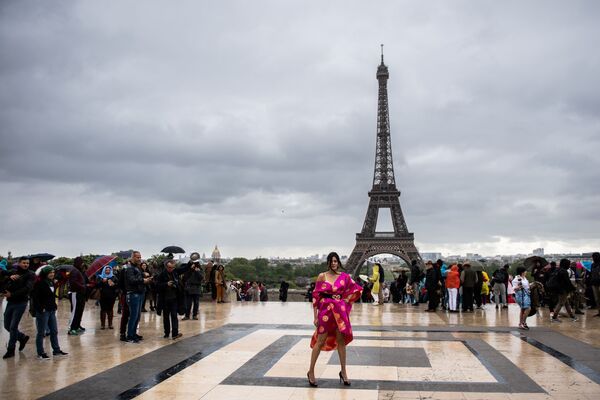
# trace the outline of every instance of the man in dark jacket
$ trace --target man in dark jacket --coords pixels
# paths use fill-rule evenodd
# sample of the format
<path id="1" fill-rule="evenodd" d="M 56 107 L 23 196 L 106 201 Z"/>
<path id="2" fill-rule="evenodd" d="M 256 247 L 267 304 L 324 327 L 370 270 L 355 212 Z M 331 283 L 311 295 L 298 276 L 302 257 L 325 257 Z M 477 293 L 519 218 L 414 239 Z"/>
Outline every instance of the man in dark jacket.
<path id="1" fill-rule="evenodd" d="M 143 272 L 141 266 L 142 257 L 140 251 L 133 251 L 129 266 L 124 271 L 124 286 L 126 293 L 126 299 L 129 310 L 129 319 L 127 325 L 126 341 L 132 343 L 137 343 L 144 338 L 137 334 L 137 327 L 139 322 L 143 300 L 144 298 L 146 285 L 150 283 L 152 278 L 148 277 L 144 278 Z"/>
<path id="2" fill-rule="evenodd" d="M 202 288 L 204 272 L 201 269 L 199 261 L 194 261 L 189 271 L 184 274 L 185 304 L 186 309 L 184 318 L 181 320 L 190 320 L 190 312 L 194 320 L 198 320 L 199 304 L 200 297 L 202 293 Z M 193 312 L 191 313 L 192 309 L 193 304 Z"/>
<path id="3" fill-rule="evenodd" d="M 441 287 L 441 278 L 437 270 L 434 266 L 430 260 L 426 264 L 426 283 L 425 283 L 429 300 L 428 307 L 425 311 L 430 312 L 435 312 L 439 304 L 440 293 Z"/>
<path id="4" fill-rule="evenodd" d="M 474 289 L 478 281 L 477 273 L 471 269 L 470 263 L 466 262 L 463 266 L 463 270 L 460 276 L 461 283 L 463 290 L 462 312 L 473 311 L 473 301 Z"/>
<path id="5" fill-rule="evenodd" d="M 590 276 L 590 283 L 592 288 L 593 294 L 598 312 L 594 317 L 600 317 L 600 253 L 595 251 L 592 255 L 593 262 L 591 267 Z"/>
<path id="6" fill-rule="evenodd" d="M 5 359 L 14 357 L 15 353 L 16 342 L 19 341 L 19 351 L 23 350 L 30 337 L 19 331 L 19 324 L 28 304 L 29 296 L 34 284 L 35 278 L 35 274 L 29 270 L 29 259 L 24 257 L 20 257 L 17 270 L 2 271 L 7 280 L 5 290 L 2 294 L 8 300 L 4 314 L 4 327 L 10 334 L 6 352 L 3 357 Z"/>
<path id="7" fill-rule="evenodd" d="M 419 268 L 417 260 L 412 260 L 411 264 L 410 277 L 410 284 L 412 289 L 413 295 L 413 299 L 412 306 L 418 306 L 419 300 L 419 283 L 421 279 L 422 273 L 420 268 Z"/>
<path id="8" fill-rule="evenodd" d="M 287 300 L 289 285 L 285 280 L 281 280 L 281 282 L 279 292 L 279 300 L 283 302 L 286 302 Z"/>
<path id="9" fill-rule="evenodd" d="M 508 270 L 508 263 L 502 267 L 494 271 L 492 275 L 492 287 L 497 310 L 502 303 L 502 308 L 508 308 L 507 301 L 507 289 L 509 277 Z"/>
<path id="10" fill-rule="evenodd" d="M 74 260 L 74 269 L 70 272 L 68 277 L 69 297 L 71 308 L 70 326 L 68 331 L 68 335 L 77 335 L 85 331 L 85 328 L 81 327 L 81 321 L 85 307 L 86 297 L 86 281 L 84 275 L 84 265 L 82 257 L 76 257 Z"/>
<path id="11" fill-rule="evenodd" d="M 559 268 L 557 274 L 557 284 L 558 302 L 554 308 L 554 312 L 552 318 L 552 322 L 561 322 L 558 317 L 561 309 L 564 305 L 570 317 L 574 321 L 578 321 L 572 310 L 568 301 L 568 297 L 575 289 L 570 280 L 568 271 L 570 266 L 570 261 L 567 259 L 560 259 Z"/>
<path id="12" fill-rule="evenodd" d="M 162 310 L 164 333 L 164 338 L 168 338 L 171 333 L 173 340 L 177 339 L 182 336 L 178 328 L 178 311 L 184 304 L 184 300 L 181 276 L 190 269 L 191 263 L 176 269 L 174 260 L 167 260 L 164 271 L 160 273 L 156 279 L 156 287 L 158 296 L 157 307 Z"/>

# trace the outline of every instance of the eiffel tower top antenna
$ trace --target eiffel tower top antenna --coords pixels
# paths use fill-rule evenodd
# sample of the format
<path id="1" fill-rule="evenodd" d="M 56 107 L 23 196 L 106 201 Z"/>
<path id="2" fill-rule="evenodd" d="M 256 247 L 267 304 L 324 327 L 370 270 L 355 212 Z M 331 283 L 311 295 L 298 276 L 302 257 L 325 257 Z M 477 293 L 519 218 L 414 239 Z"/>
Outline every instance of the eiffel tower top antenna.
<path id="1" fill-rule="evenodd" d="M 383 50 L 384 44 L 379 45 L 381 46 L 381 61 L 383 65 L 384 62 L 384 57 Z"/>

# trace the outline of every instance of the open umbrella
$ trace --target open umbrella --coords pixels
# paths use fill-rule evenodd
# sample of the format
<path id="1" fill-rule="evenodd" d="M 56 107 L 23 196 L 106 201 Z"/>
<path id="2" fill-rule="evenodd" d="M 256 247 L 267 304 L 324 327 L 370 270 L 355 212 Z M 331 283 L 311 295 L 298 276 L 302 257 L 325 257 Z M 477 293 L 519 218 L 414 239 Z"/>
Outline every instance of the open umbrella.
<path id="1" fill-rule="evenodd" d="M 54 258 L 55 256 L 51 254 L 47 253 L 39 253 L 37 254 L 33 254 L 26 257 L 30 259 L 30 260 L 34 259 L 38 259 L 40 261 L 45 262 L 50 260 Z"/>
<path id="2" fill-rule="evenodd" d="M 111 255 L 107 255 L 105 256 L 101 256 L 95 259 L 90 266 L 86 271 L 86 274 L 88 278 L 92 276 L 97 272 L 102 269 L 102 268 L 116 259 L 116 256 Z"/>
<path id="3" fill-rule="evenodd" d="M 532 256 L 527 258 L 524 261 L 524 267 L 528 269 L 533 267 L 536 263 L 537 262 L 539 262 L 541 267 L 547 266 L 548 262 L 545 258 L 538 256 Z"/>
<path id="4" fill-rule="evenodd" d="M 61 285 L 65 283 L 68 279 L 68 278 L 72 271 L 76 270 L 75 266 L 69 265 L 60 265 L 55 267 L 55 273 L 56 271 L 55 279 L 59 281 L 59 285 Z"/>
<path id="5" fill-rule="evenodd" d="M 178 246 L 168 246 L 161 250 L 161 252 L 166 253 L 170 253 L 174 254 L 181 253 L 185 253 L 185 250 Z"/>

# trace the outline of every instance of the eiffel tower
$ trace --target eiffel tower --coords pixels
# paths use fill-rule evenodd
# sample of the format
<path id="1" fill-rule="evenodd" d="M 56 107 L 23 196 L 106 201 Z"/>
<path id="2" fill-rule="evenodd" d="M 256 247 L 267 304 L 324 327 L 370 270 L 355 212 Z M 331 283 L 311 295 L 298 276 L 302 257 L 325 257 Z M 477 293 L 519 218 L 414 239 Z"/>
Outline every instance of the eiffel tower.
<path id="1" fill-rule="evenodd" d="M 409 233 L 399 201 L 400 193 L 396 186 L 393 167 L 387 89 L 387 82 L 389 78 L 388 68 L 384 63 L 382 44 L 381 63 L 378 67 L 376 76 L 379 84 L 378 99 L 376 154 L 372 189 L 368 194 L 370 199 L 362 231 L 356 235 L 356 244 L 346 264 L 346 269 L 356 276 L 365 260 L 378 254 L 392 254 L 402 258 L 409 266 L 414 259 L 422 265 L 422 259 L 414 243 L 414 233 Z M 376 227 L 379 213 L 381 209 L 391 212 L 391 216 L 394 232 L 377 232 Z"/>

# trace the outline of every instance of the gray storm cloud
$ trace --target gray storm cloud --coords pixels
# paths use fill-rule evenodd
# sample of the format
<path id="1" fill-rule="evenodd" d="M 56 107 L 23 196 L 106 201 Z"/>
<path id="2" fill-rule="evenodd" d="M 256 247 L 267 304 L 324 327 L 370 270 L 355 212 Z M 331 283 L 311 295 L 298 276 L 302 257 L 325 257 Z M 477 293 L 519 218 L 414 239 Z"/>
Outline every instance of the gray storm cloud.
<path id="1" fill-rule="evenodd" d="M 226 255 L 302 255 L 335 249 L 348 254 L 364 218 L 374 159 L 379 43 L 385 43 L 385 60 L 390 69 L 389 96 L 395 170 L 405 216 L 421 250 L 459 252 L 471 249 L 488 254 L 529 250 L 540 245 L 550 250 L 592 251 L 600 247 L 596 225 L 600 218 L 600 106 L 600 55 L 595 51 L 600 7 L 594 2 L 477 2 L 382 2 L 376 7 L 360 2 L 197 2 L 167 5 L 163 2 L 80 2 L 60 3 L 5 1 L 0 6 L 0 147 L 0 218 L 6 228 L 0 232 L 0 254 L 46 251 L 69 255 L 137 247 L 150 254 L 172 241 L 192 249 L 207 249 L 219 242 Z"/>

